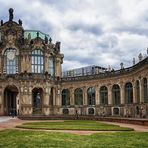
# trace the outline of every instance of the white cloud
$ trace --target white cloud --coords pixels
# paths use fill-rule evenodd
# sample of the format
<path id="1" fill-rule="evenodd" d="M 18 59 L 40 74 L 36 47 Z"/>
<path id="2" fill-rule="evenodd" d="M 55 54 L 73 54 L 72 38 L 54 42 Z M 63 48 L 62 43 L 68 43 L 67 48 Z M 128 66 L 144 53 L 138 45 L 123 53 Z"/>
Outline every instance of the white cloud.
<path id="1" fill-rule="evenodd" d="M 53 0 L 38 0 L 34 1 L 30 0 L 14 0 L 16 1 L 8 0 L 1 0 L 0 4 L 2 7 L 0 10 L 0 18 L 6 21 L 8 16 L 7 11 L 10 7 L 13 7 L 15 11 L 14 12 L 15 20 L 22 19 L 24 28 L 27 29 L 36 29 L 49 34 L 53 38 L 54 42 L 57 40 L 61 41 L 62 48 L 61 50 L 65 55 L 63 66 L 63 70 L 71 69 L 83 66 L 93 65 L 97 65 L 105 67 L 111 66 L 119 69 L 121 62 L 125 63 L 125 66 L 131 66 L 133 57 L 137 57 L 140 52 L 145 53 L 146 48 L 148 44 L 148 19 L 147 15 L 148 9 L 147 0 L 104 0 L 61 0 L 57 1 Z"/>

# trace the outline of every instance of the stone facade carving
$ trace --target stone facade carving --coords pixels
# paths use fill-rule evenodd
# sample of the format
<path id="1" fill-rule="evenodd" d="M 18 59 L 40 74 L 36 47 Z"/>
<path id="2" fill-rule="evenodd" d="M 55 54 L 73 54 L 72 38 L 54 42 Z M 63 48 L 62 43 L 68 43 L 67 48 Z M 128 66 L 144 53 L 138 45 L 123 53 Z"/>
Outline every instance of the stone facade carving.
<path id="1" fill-rule="evenodd" d="M 24 29 L 22 25 L 22 21 L 17 22 L 13 21 L 13 9 L 9 9 L 9 20 L 6 22 L 1 21 L 0 32 L 0 103 L 0 115 L 9 115 L 9 111 L 15 109 L 18 115 L 22 116 L 39 115 L 49 116 L 50 115 L 64 115 L 62 114 L 76 115 L 76 113 L 80 115 L 87 115 L 105 117 L 111 116 L 132 117 L 144 118 L 148 116 L 148 57 L 142 60 L 138 63 L 129 68 L 121 68 L 121 70 L 115 71 L 115 70 L 100 74 L 97 70 L 97 74 L 85 75 L 73 77 L 62 77 L 61 74 L 62 71 L 61 66 L 64 55 L 60 53 L 60 42 L 52 43 L 51 37 L 38 31 L 32 32 Z M 33 61 L 33 51 L 37 49 L 42 54 L 37 57 L 41 60 L 40 65 L 41 70 L 36 67 L 38 59 Z M 6 49 L 11 51 L 12 47 L 16 52 L 15 56 L 18 61 L 17 64 L 13 63 L 14 58 L 12 58 L 13 54 L 6 55 Z M 113 87 L 115 84 L 119 86 L 119 93 L 118 98 L 115 98 L 113 94 Z M 50 72 L 51 66 L 48 59 L 53 58 L 53 76 Z M 90 87 L 94 87 L 95 92 L 89 96 L 88 91 Z M 82 104 L 75 104 L 75 97 L 81 99 Z M 82 89 L 82 94 L 74 94 L 77 88 Z M 64 103 L 64 99 L 70 99 L 70 103 L 67 105 L 61 105 Z M 99 91 L 103 85 L 108 90 Z M 36 111 L 36 103 L 40 106 L 40 110 Z M 40 96 L 40 102 L 35 102 L 38 95 Z M 95 99 L 92 104 L 89 104 L 89 99 Z M 63 93 L 63 89 L 67 89 L 68 95 Z M 114 103 L 114 99 L 119 99 L 118 104 Z M 136 87 L 135 85 L 138 80 L 140 86 Z M 10 105 L 9 100 L 13 101 L 14 105 Z M 34 66 L 34 72 L 32 71 Z"/>

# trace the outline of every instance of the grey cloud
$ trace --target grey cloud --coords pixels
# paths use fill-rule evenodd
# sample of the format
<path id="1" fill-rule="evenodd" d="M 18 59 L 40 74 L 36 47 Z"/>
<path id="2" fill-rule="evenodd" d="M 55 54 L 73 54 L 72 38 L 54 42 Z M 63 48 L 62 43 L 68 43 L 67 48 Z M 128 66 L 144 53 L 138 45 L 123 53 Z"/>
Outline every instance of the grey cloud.
<path id="1" fill-rule="evenodd" d="M 74 24 L 69 24 L 68 29 L 69 29 L 74 32 L 77 31 L 82 30 L 82 31 L 87 33 L 91 33 L 98 36 L 102 34 L 103 34 L 103 29 L 102 31 L 101 25 L 98 24 L 94 25 L 96 24 L 89 25 L 91 24 L 85 24 L 81 22 L 77 22 L 77 25 L 76 23 Z"/>
<path id="2" fill-rule="evenodd" d="M 143 35 L 148 36 L 148 28 L 144 27 L 146 28 L 142 28 L 139 26 L 140 27 L 136 26 L 121 26 L 123 27 L 118 27 L 113 30 L 113 31 L 121 33 L 122 32 L 127 32 L 133 34 Z"/>
<path id="3" fill-rule="evenodd" d="M 68 69 L 72 69 L 78 67 L 92 65 L 97 65 L 105 67 L 109 65 L 116 68 L 116 69 L 120 68 L 120 63 L 123 62 L 127 66 L 131 66 L 133 57 L 137 57 L 140 52 L 144 53 L 146 48 L 148 44 L 148 29 L 147 14 L 148 8 L 146 4 L 146 0 L 143 0 L 145 3 L 140 2 L 137 4 L 137 0 L 132 0 L 132 7 L 130 8 L 128 4 L 130 2 L 127 0 L 122 1 L 106 0 L 61 0 L 57 1 L 53 0 L 38 0 L 34 1 L 26 0 L 14 0 L 16 1 L 8 0 L 1 0 L 0 5 L 3 6 L 0 10 L 0 18 L 8 21 L 8 10 L 11 6 L 15 9 L 14 14 L 15 20 L 22 19 L 23 23 L 24 29 L 32 29 L 39 30 L 48 34 L 55 40 L 61 41 L 62 47 L 61 51 L 65 54 L 63 66 L 64 70 Z"/>

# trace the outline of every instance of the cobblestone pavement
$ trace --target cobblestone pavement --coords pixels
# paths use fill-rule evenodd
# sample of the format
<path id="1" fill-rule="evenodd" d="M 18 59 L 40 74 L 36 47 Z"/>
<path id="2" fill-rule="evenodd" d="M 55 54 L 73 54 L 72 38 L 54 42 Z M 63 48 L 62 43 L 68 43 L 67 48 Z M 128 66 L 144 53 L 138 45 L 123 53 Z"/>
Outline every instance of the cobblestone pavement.
<path id="1" fill-rule="evenodd" d="M 20 125 L 27 122 L 38 122 L 36 121 L 44 122 L 44 120 L 36 120 L 34 121 L 30 120 L 32 121 L 28 120 L 21 120 L 17 118 L 7 117 L 0 117 L 0 132 L 1 130 L 10 129 L 24 130 L 28 130 L 26 129 L 22 129 L 14 128 L 18 125 Z M 117 131 L 82 131 L 66 130 L 37 130 L 40 131 L 57 132 L 72 133 L 72 134 L 85 135 L 90 135 L 95 133 L 110 132 L 114 133 L 115 132 L 119 132 Z M 118 125 L 122 127 L 127 127 L 132 128 L 137 132 L 148 132 L 148 126 L 144 126 L 131 124 L 118 123 L 114 122 L 102 122 L 104 123 Z M 47 120 L 50 122 L 50 121 L 52 122 L 56 122 L 56 120 L 49 120 L 51 121 Z M 61 119 L 60 121 L 63 122 Z M 57 121 L 59 122 L 59 120 Z"/>

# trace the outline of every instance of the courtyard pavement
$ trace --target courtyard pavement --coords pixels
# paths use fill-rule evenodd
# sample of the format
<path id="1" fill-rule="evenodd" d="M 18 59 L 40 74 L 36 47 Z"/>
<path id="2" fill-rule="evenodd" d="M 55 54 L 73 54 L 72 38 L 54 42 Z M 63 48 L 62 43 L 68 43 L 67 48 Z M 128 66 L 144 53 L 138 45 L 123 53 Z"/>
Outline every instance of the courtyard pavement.
<path id="1" fill-rule="evenodd" d="M 10 116 L 3 116 L 1 117 L 0 118 L 0 123 L 3 122 L 8 121 L 13 118 L 9 117 Z"/>
<path id="2" fill-rule="evenodd" d="M 28 129 L 24 129 L 16 128 L 16 126 L 20 125 L 27 122 L 44 122 L 44 120 L 21 120 L 16 117 L 14 118 L 10 117 L 6 117 L 2 116 L 0 118 L 0 132 L 1 130 L 10 129 L 25 130 L 26 130 Z M 37 130 L 40 131 L 57 132 L 72 133 L 72 134 L 85 135 L 90 135 L 95 133 L 110 132 L 114 133 L 115 132 L 119 132 L 117 131 L 84 131 L 68 130 Z M 148 132 L 148 126 L 146 126 L 131 124 L 120 123 L 112 122 L 101 122 L 104 123 L 116 125 L 118 125 L 122 127 L 126 127 L 133 128 L 135 132 Z M 56 120 L 47 120 L 50 122 L 56 122 Z M 62 119 L 61 122 L 63 122 Z M 59 123 L 59 120 L 58 121 Z"/>

